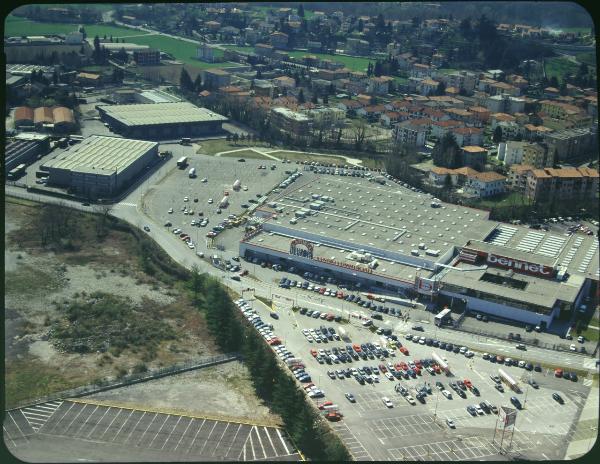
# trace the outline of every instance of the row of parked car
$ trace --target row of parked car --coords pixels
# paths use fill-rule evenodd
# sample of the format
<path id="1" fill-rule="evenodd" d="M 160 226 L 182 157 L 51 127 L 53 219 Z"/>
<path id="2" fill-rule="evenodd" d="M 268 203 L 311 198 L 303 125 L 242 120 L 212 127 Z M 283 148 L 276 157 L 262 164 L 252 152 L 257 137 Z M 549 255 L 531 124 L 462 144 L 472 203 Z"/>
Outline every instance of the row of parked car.
<path id="1" fill-rule="evenodd" d="M 360 358 L 364 360 L 369 359 L 377 359 L 382 360 L 394 356 L 392 352 L 376 343 L 367 343 L 360 345 L 346 345 L 346 347 L 334 347 L 331 349 L 311 349 L 309 353 L 321 364 L 330 364 L 349 363 Z"/>
<path id="2" fill-rule="evenodd" d="M 470 351 L 468 347 L 464 346 L 454 345 L 453 343 L 440 341 L 436 339 L 426 338 L 422 336 L 415 335 L 408 333 L 405 337 L 406 339 L 422 345 L 432 346 L 459 354 L 463 354 L 465 357 L 470 358 L 474 356 L 474 352 Z"/>
<path id="3" fill-rule="evenodd" d="M 502 364 L 509 366 L 515 366 L 523 368 L 529 371 L 535 370 L 537 372 L 541 372 L 542 369 L 540 364 L 532 365 L 534 364 L 520 360 L 504 356 L 485 353 L 483 353 L 482 358 L 489 361 L 493 363 Z"/>

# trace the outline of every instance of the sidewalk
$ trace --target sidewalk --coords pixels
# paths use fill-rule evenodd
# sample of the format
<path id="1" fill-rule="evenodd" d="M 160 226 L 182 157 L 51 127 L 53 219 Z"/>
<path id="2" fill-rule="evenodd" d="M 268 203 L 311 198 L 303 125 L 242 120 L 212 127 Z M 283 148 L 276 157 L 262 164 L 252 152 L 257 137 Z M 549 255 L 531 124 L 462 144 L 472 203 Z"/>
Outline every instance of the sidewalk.
<path id="1" fill-rule="evenodd" d="M 598 434 L 598 416 L 599 398 L 600 392 L 598 386 L 592 388 L 584 405 L 576 427 L 576 431 L 583 435 L 584 433 L 586 438 L 573 441 L 569 443 L 564 459 L 575 459 L 588 453 L 593 447 L 596 441 Z"/>

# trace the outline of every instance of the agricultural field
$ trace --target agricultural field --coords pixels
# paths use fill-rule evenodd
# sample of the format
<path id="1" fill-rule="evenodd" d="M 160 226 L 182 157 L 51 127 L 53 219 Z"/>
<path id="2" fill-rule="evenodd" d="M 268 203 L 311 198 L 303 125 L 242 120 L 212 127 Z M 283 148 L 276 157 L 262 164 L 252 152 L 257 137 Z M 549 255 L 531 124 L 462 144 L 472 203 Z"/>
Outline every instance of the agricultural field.
<path id="1" fill-rule="evenodd" d="M 64 34 L 72 32 L 76 30 L 78 25 L 70 23 L 52 23 L 36 22 L 32 21 L 12 15 L 8 15 L 5 20 L 5 25 L 4 36 L 38 35 L 51 34 Z M 139 31 L 123 27 L 119 27 L 106 25 L 84 25 L 87 36 L 92 38 L 97 35 L 101 37 L 105 35 L 115 38 L 121 38 L 139 35 Z"/>

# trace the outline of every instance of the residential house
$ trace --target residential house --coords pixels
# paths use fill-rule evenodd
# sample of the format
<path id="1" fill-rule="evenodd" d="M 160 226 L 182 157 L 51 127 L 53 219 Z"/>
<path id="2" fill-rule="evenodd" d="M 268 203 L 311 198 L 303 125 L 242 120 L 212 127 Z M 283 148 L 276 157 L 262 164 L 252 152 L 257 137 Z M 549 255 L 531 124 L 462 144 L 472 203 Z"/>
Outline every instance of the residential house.
<path id="1" fill-rule="evenodd" d="M 486 108 L 492 113 L 506 113 L 510 114 L 517 113 L 523 113 L 525 106 L 525 100 L 520 98 L 513 97 L 507 94 L 501 94 L 488 97 L 486 101 Z"/>
<path id="2" fill-rule="evenodd" d="M 286 76 L 283 76 L 272 79 L 272 83 L 281 90 L 285 88 L 286 89 L 294 89 L 296 86 L 295 79 L 291 77 Z"/>
<path id="3" fill-rule="evenodd" d="M 410 76 L 413 77 L 422 78 L 426 78 L 431 76 L 432 69 L 429 65 L 418 63 L 414 63 L 411 68 L 410 71 Z"/>
<path id="4" fill-rule="evenodd" d="M 450 129 L 450 131 L 454 136 L 458 145 L 462 147 L 462 146 L 475 145 L 477 146 L 482 144 L 483 140 L 483 129 L 479 128 L 471 127 L 460 127 L 456 128 Z"/>
<path id="5" fill-rule="evenodd" d="M 280 32 L 275 32 L 271 34 L 270 35 L 270 43 L 273 47 L 274 48 L 282 49 L 286 49 L 288 44 L 288 40 L 289 38 L 287 34 Z"/>
<path id="6" fill-rule="evenodd" d="M 417 91 L 422 95 L 429 96 L 427 95 L 435 94 L 438 88 L 439 82 L 429 78 L 425 78 L 420 81 L 417 85 Z"/>
<path id="7" fill-rule="evenodd" d="M 365 105 L 360 102 L 356 100 L 345 99 L 339 101 L 335 104 L 337 108 L 339 108 L 347 112 L 348 111 L 352 110 L 356 111 L 363 107 Z"/>
<path id="8" fill-rule="evenodd" d="M 215 68 L 210 68 L 202 71 L 203 80 L 203 85 L 209 89 L 214 89 L 227 86 L 231 83 L 231 74 L 221 69 Z"/>
<path id="9" fill-rule="evenodd" d="M 506 183 L 507 177 L 493 171 L 487 172 L 480 172 L 470 176 L 468 176 L 463 189 L 465 193 L 474 195 L 479 198 L 485 198 L 505 193 L 507 185 Z"/>
<path id="10" fill-rule="evenodd" d="M 542 139 L 547 134 L 553 132 L 553 129 L 543 126 L 538 126 L 531 124 L 525 124 L 523 127 L 523 135 L 526 140 L 535 140 Z"/>
<path id="11" fill-rule="evenodd" d="M 370 46 L 369 42 L 361 39 L 351 38 L 346 39 L 346 53 L 352 55 L 364 56 L 368 56 L 370 52 Z"/>
<path id="12" fill-rule="evenodd" d="M 308 134 L 311 124 L 311 118 L 302 113 L 296 112 L 284 107 L 275 107 L 271 109 L 270 114 L 271 123 L 275 128 L 287 133 L 298 135 L 304 135 Z"/>
<path id="13" fill-rule="evenodd" d="M 468 124 L 472 125 L 475 121 L 475 115 L 470 111 L 464 109 L 458 108 L 447 108 L 443 110 L 446 114 L 448 114 L 450 119 L 465 122 L 463 123 Z"/>
<path id="14" fill-rule="evenodd" d="M 314 125 L 326 128 L 335 127 L 343 125 L 346 115 L 345 111 L 339 108 L 327 107 L 322 107 L 304 111 L 304 113 L 312 120 Z"/>
<path id="15" fill-rule="evenodd" d="M 274 51 L 274 47 L 271 45 L 266 44 L 262 43 L 257 43 L 255 46 L 254 50 L 256 54 L 256 55 L 261 56 L 268 57 L 272 56 Z"/>
<path id="16" fill-rule="evenodd" d="M 483 107 L 479 106 L 472 106 L 474 107 L 469 107 L 469 111 L 473 114 L 474 122 L 475 120 L 475 125 L 480 126 L 487 124 L 490 118 L 491 112 L 487 109 Z"/>
<path id="17" fill-rule="evenodd" d="M 390 88 L 390 84 L 393 80 L 393 78 L 388 76 L 382 76 L 378 77 L 372 77 L 368 80 L 367 87 L 367 92 L 372 94 L 379 95 L 385 95 L 389 93 Z"/>
<path id="18" fill-rule="evenodd" d="M 575 129 L 570 129 L 548 133 L 544 137 L 544 141 L 546 142 L 551 153 L 556 157 L 555 162 L 567 162 L 572 159 L 576 159 L 584 157 L 589 157 L 597 144 L 597 134 L 589 128 L 584 129 L 579 128 Z"/>
<path id="19" fill-rule="evenodd" d="M 386 111 L 381 115 L 379 121 L 380 119 L 381 124 L 387 127 L 390 127 L 394 124 L 401 121 L 401 113 L 397 112 L 390 111 Z"/>
<path id="20" fill-rule="evenodd" d="M 488 152 L 485 148 L 478 146 L 463 146 L 461 153 L 461 165 L 471 167 L 474 169 L 483 170 L 487 161 L 487 156 Z"/>
<path id="21" fill-rule="evenodd" d="M 564 200 L 584 198 L 589 199 L 595 199 L 598 195 L 599 178 L 598 171 L 590 168 L 568 168 L 558 169 L 546 168 L 544 169 L 534 169 L 525 171 L 526 178 L 524 194 L 530 199 L 536 201 L 546 201 L 553 198 Z"/>
<path id="22" fill-rule="evenodd" d="M 357 115 L 365 117 L 369 119 L 375 119 L 377 118 L 386 111 L 385 106 L 381 104 L 377 105 L 373 105 L 365 106 L 361 108 L 356 111 Z"/>
<path id="23" fill-rule="evenodd" d="M 431 135 L 439 139 L 443 137 L 447 132 L 457 128 L 464 127 L 464 123 L 459 121 L 451 120 L 444 120 L 442 121 L 436 121 L 432 122 L 431 127 Z"/>
<path id="24" fill-rule="evenodd" d="M 514 116 L 504 113 L 495 113 L 491 115 L 491 130 L 495 130 L 497 126 L 500 122 L 516 122 L 516 118 Z"/>
<path id="25" fill-rule="evenodd" d="M 425 145 L 426 137 L 429 130 L 429 123 L 425 120 L 408 120 L 403 122 L 399 123 L 394 126 L 393 136 L 396 142 L 399 143 L 414 146 L 421 147 Z"/>

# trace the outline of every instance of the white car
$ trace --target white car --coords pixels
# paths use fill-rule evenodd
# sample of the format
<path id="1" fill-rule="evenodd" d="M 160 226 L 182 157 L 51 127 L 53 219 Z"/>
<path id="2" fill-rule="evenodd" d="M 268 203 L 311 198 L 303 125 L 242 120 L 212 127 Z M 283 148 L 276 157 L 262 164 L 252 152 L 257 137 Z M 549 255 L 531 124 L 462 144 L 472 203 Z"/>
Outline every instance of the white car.
<path id="1" fill-rule="evenodd" d="M 183 201 L 186 202 L 190 201 L 189 200 L 189 197 L 185 196 L 187 197 L 184 197 Z"/>
<path id="2" fill-rule="evenodd" d="M 168 213 L 171 214 L 173 213 L 173 208 L 169 208 Z"/>
<path id="3" fill-rule="evenodd" d="M 193 242 L 189 241 L 191 242 L 188 242 L 188 246 L 190 249 L 194 249 L 195 248 L 195 244 L 194 246 Z"/>
<path id="4" fill-rule="evenodd" d="M 444 389 L 444 390 L 441 391 L 444 396 L 448 399 L 452 399 L 452 394 L 448 391 Z"/>
<path id="5" fill-rule="evenodd" d="M 310 335 L 306 336 L 306 338 L 309 343 L 313 343 L 314 342 L 314 338 Z"/>
<path id="6" fill-rule="evenodd" d="M 203 178 L 201 182 L 206 183 L 208 179 L 207 178 Z"/>
<path id="7" fill-rule="evenodd" d="M 386 407 L 391 408 L 393 408 L 393 404 L 388 397 L 384 397 L 383 396 L 382 401 Z"/>
<path id="8" fill-rule="evenodd" d="M 243 191 L 247 191 L 248 189 L 248 187 L 247 186 L 243 186 L 242 190 L 243 188 Z"/>
<path id="9" fill-rule="evenodd" d="M 211 198 L 208 199 L 208 204 L 212 204 L 213 203 L 213 199 Z"/>
<path id="10" fill-rule="evenodd" d="M 474 407 L 478 415 L 484 415 L 484 411 L 482 409 L 479 405 L 474 405 Z"/>
<path id="11" fill-rule="evenodd" d="M 468 348 L 464 346 L 462 347 L 461 347 L 459 351 L 461 355 L 462 354 L 465 354 L 468 350 Z"/>
<path id="12" fill-rule="evenodd" d="M 408 401 L 409 404 L 414 405 L 416 404 L 416 402 L 414 398 L 410 395 L 408 395 L 404 398 Z"/>
<path id="13" fill-rule="evenodd" d="M 577 351 L 577 348 L 575 344 L 571 344 L 569 348 L 572 351 Z"/>
<path id="14" fill-rule="evenodd" d="M 302 329 L 302 333 L 306 336 L 310 334 L 309 330 L 307 329 Z"/>
<path id="15" fill-rule="evenodd" d="M 388 380 L 392 381 L 394 380 L 394 376 L 388 372 L 385 372 L 386 379 L 387 377 L 388 379 Z"/>

